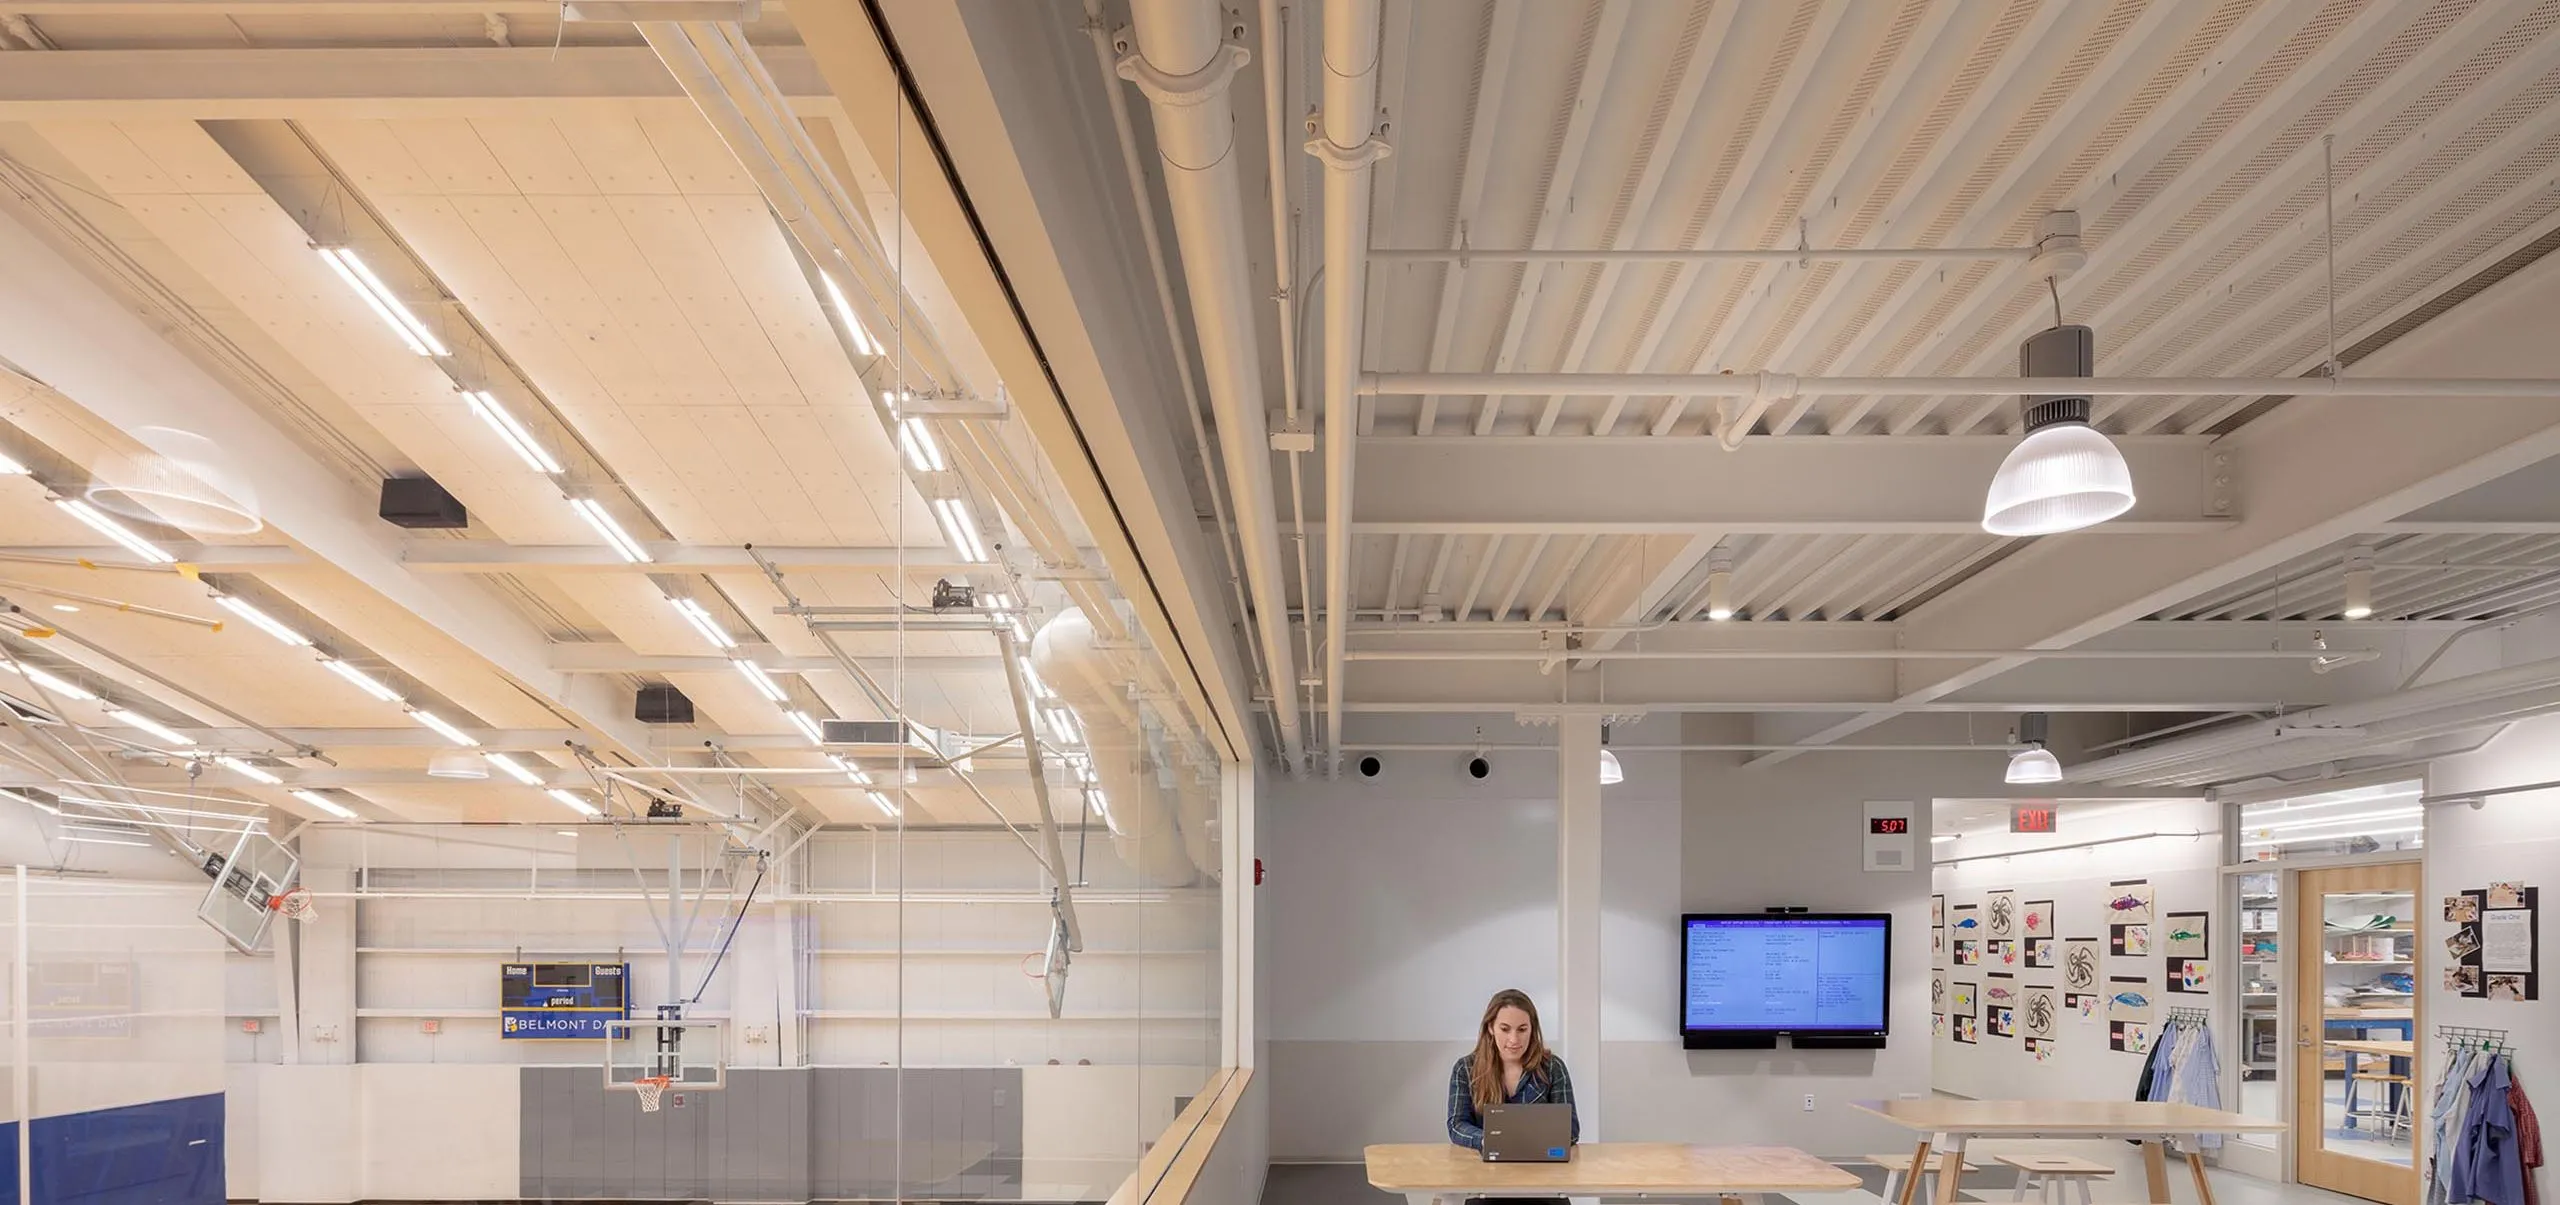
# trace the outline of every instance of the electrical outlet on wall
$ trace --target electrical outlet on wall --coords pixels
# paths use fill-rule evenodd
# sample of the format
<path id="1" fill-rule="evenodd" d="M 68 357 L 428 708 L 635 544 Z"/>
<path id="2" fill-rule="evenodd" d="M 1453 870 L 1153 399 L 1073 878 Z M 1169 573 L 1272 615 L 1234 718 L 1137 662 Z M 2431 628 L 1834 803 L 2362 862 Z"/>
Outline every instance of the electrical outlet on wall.
<path id="1" fill-rule="evenodd" d="M 1808 1093 L 1803 1096 L 1803 1110 L 1807 1112 L 1813 1112 L 1816 1108 L 1816 1099 L 1814 1094 Z"/>

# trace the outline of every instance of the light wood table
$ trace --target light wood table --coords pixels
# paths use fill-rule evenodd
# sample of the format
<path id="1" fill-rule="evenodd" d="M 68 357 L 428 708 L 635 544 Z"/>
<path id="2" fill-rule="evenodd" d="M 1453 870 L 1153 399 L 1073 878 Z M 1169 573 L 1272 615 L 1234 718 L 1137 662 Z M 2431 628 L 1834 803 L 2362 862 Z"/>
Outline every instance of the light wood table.
<path id="1" fill-rule="evenodd" d="M 1486 1163 L 1474 1149 L 1442 1144 L 1370 1146 L 1364 1151 L 1369 1183 L 1386 1192 L 1402 1194 L 1414 1205 L 1460 1201 L 1468 1197 L 1585 1197 L 1720 1196 L 1731 1202 L 1768 1193 L 1849 1191 L 1860 1187 L 1859 1177 L 1800 1150 L 1781 1147 L 1729 1147 L 1642 1143 L 1591 1143 L 1574 1146 L 1569 1163 Z"/>
<path id="2" fill-rule="evenodd" d="M 2413 1058 L 2415 1053 L 2415 1042 L 2402 1040 L 2357 1040 L 2329 1040 L 2322 1044 L 2327 1047 L 2355 1054 L 2399 1058 Z"/>
<path id="3" fill-rule="evenodd" d="M 1852 1107 L 1921 1133 L 1898 1205 L 1914 1205 L 1920 1173 L 1934 1153 L 1943 1160 L 1937 1188 L 1937 1205 L 1953 1205 L 1967 1140 L 1974 1138 L 2049 1139 L 2125 1139 L 2141 1143 L 2149 1201 L 2162 1205 L 2171 1202 L 2164 1144 L 2185 1135 L 2282 1132 L 2287 1126 L 2230 1112 L 2168 1102 L 2005 1100 L 1934 1099 L 1853 1102 Z M 2190 1157 L 2188 1164 L 2201 1205 L 2214 1205 L 2202 1160 Z"/>

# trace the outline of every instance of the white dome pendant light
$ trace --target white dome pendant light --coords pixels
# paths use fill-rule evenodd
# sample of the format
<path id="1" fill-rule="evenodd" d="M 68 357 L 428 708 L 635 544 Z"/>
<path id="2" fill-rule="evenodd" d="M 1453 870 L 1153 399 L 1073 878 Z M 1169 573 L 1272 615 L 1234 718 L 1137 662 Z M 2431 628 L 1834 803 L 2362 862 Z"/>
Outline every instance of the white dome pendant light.
<path id="1" fill-rule="evenodd" d="M 2023 398 L 2026 435 L 2001 464 L 1989 485 L 1982 525 L 1987 533 L 2004 536 L 2037 536 L 2077 530 L 2116 518 L 2131 509 L 2135 500 L 2129 467 L 2114 443 L 2090 425 L 2091 399 L 2084 395 L 2028 395 Z M 2089 377 L 2094 371 L 2094 337 L 2090 327 L 2060 324 L 2029 338 L 2021 347 L 2021 374 L 2028 377 Z"/>
<path id="2" fill-rule="evenodd" d="M 2013 744 L 2020 746 L 2011 756 L 2004 775 L 2004 783 L 2011 785 L 2041 785 L 2061 782 L 2064 772 L 2058 758 L 2047 749 L 2048 719 L 2044 713 L 2027 713 L 2022 715 L 2011 739 Z"/>
<path id="3" fill-rule="evenodd" d="M 1599 757 L 1599 782 L 1603 785 L 1613 785 L 1624 781 L 1623 767 L 1614 753 L 1607 748 L 1610 732 L 1610 726 L 1603 724 L 1601 738 L 1602 746 Z"/>

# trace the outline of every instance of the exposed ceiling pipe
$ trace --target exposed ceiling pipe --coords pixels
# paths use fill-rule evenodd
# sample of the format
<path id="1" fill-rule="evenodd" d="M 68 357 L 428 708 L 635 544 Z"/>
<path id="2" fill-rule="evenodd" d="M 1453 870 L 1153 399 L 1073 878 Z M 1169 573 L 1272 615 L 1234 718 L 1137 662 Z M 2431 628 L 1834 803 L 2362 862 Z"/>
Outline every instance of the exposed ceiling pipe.
<path id="1" fill-rule="evenodd" d="M 1148 96 L 1208 390 L 1213 406 L 1246 577 L 1284 763 L 1294 774 L 1303 762 L 1298 673 L 1290 642 L 1255 314 L 1255 296 L 1245 236 L 1242 181 L 1234 155 L 1234 116 L 1229 90 L 1248 53 L 1214 0 L 1139 0 L 1133 7 L 1134 52 L 1118 61 L 1117 72 Z"/>
<path id="2" fill-rule="evenodd" d="M 1798 376 L 1791 374 L 1370 372 L 1358 374 L 1355 391 L 1364 395 L 1465 394 L 1491 396 L 1609 395 L 1613 394 L 1748 399 L 1758 396 L 1813 397 L 1916 396 L 1981 397 L 2032 394 L 2120 397 L 2269 394 L 2306 398 L 2382 397 L 2445 398 L 2560 398 L 2560 380 L 2528 378 L 2129 377 L 1909 377 Z"/>
<path id="3" fill-rule="evenodd" d="M 2269 660 L 2318 662 L 2323 670 L 2373 660 L 2381 654 L 2372 650 L 2325 652 L 2285 650 L 2035 649 L 1727 649 L 1685 650 L 1579 649 L 1560 647 L 1548 650 L 1530 649 L 1363 649 L 1349 651 L 1346 660 L 1358 662 L 1538 662 L 1570 660 L 1684 661 L 1899 660 Z"/>
<path id="4" fill-rule="evenodd" d="M 1324 314 L 1325 409 L 1323 419 L 1326 483 L 1326 664 L 1324 678 L 1328 771 L 1339 768 L 1351 571 L 1350 550 L 1357 398 L 1361 383 L 1361 336 L 1365 314 L 1365 275 L 1374 164 L 1390 150 L 1377 136 L 1380 0 L 1325 0 L 1321 34 L 1323 79 L 1320 115 L 1305 148 L 1325 165 L 1324 217 L 1326 291 Z"/>
<path id="5" fill-rule="evenodd" d="M 1597 249 L 1373 248 L 1368 252 L 1373 262 L 1386 264 L 1439 262 L 1556 263 L 1643 264 L 1794 263 L 1873 260 L 1894 261 L 1954 260 L 1983 261 L 2032 260 L 2038 252 L 2034 246 L 2015 247 L 1789 248 L 1759 249 Z"/>
<path id="6" fill-rule="evenodd" d="M 1292 201 L 1284 52 L 1291 50 L 1287 37 L 1288 17 L 1279 0 L 1259 0 L 1263 61 L 1260 68 L 1265 104 L 1267 173 L 1271 207 L 1270 220 L 1274 240 L 1284 421 L 1292 432 L 1303 432 L 1301 382 L 1303 297 L 1296 253 L 1298 208 Z M 1311 450 L 1311 438 L 1293 443 L 1285 454 L 1290 496 L 1291 550 L 1296 564 L 1301 648 L 1308 666 L 1315 666 L 1314 625 L 1316 580 L 1309 561 L 1304 450 Z"/>

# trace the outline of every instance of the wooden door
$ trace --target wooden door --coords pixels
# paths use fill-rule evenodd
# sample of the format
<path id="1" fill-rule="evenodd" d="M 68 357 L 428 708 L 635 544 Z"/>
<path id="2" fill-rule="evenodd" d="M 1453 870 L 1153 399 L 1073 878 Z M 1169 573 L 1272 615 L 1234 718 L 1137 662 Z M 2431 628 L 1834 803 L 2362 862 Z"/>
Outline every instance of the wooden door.
<path id="1" fill-rule="evenodd" d="M 2420 997 L 2414 989 L 2428 973 L 2426 953 L 2418 940 L 2417 908 L 2422 888 L 2419 862 L 2298 871 L 2285 936 L 2296 971 L 2293 1143 L 2298 1181 L 2388 1205 L 2418 1205 L 2423 1154 L 2418 1131 L 2425 1114 L 2419 1042 Z"/>

